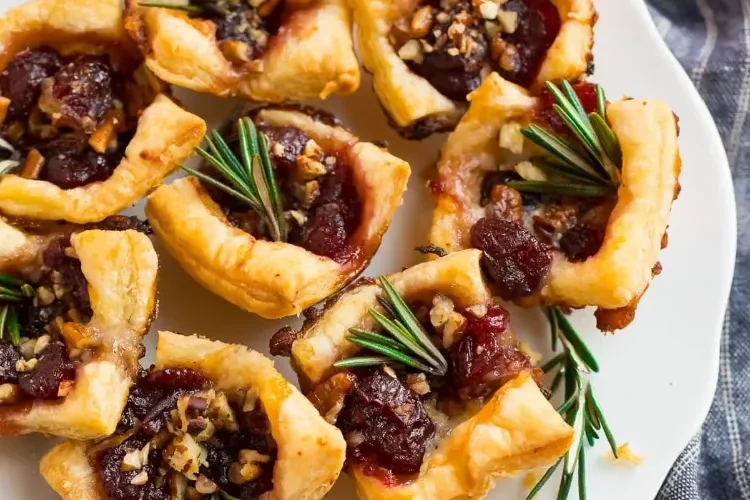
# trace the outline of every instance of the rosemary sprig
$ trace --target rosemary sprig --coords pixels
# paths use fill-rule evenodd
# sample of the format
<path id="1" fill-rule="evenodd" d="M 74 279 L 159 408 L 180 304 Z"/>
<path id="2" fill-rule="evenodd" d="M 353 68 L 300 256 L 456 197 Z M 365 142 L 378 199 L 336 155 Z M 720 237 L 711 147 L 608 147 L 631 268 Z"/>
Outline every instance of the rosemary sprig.
<path id="1" fill-rule="evenodd" d="M 31 286 L 17 279 L 7 275 L 0 275 L 0 339 L 4 339 L 7 332 L 7 335 L 13 345 L 18 345 L 20 338 L 20 327 L 15 305 L 19 302 L 34 295 L 34 291 Z"/>
<path id="2" fill-rule="evenodd" d="M 219 131 L 214 131 L 205 137 L 206 148 L 197 147 L 196 152 L 213 167 L 224 179 L 219 180 L 194 169 L 185 166 L 181 168 L 204 182 L 224 191 L 250 206 L 261 218 L 275 241 L 286 241 L 287 230 L 284 218 L 281 196 L 277 184 L 265 137 L 259 132 L 250 118 L 245 117 L 238 120 L 238 137 L 240 149 L 239 159 L 231 149 Z"/>
<path id="3" fill-rule="evenodd" d="M 560 464 L 564 464 L 557 500 L 566 500 L 571 490 L 574 474 L 578 476 L 579 500 L 586 500 L 585 463 L 585 454 L 584 441 L 591 447 L 599 436 L 597 432 L 602 429 L 615 457 L 618 455 L 616 442 L 595 397 L 590 382 L 584 378 L 586 374 L 598 372 L 599 368 L 598 362 L 565 316 L 558 308 L 550 307 L 545 310 L 550 326 L 553 350 L 559 341 L 564 350 L 542 366 L 546 374 L 558 369 L 551 386 L 551 398 L 564 383 L 564 401 L 557 410 L 574 430 L 573 441 L 566 455 L 549 468 L 528 494 L 525 500 L 531 500 L 546 484 Z"/>
<path id="4" fill-rule="evenodd" d="M 547 156 L 533 160 L 534 165 L 552 176 L 563 178 L 567 182 L 538 182 L 533 184 L 523 183 L 511 187 L 524 191 L 565 196 L 606 196 L 614 193 L 620 182 L 620 172 L 622 161 L 622 155 L 616 136 L 607 123 L 604 91 L 600 86 L 596 85 L 597 110 L 587 115 L 581 102 L 570 83 L 563 81 L 559 87 L 549 81 L 546 85 L 556 102 L 553 107 L 571 132 L 575 141 L 572 142 L 535 124 L 530 125 L 521 130 L 524 136 L 547 152 Z M 593 190 L 592 185 L 598 188 Z"/>
<path id="5" fill-rule="evenodd" d="M 18 151 L 9 143 L 0 137 L 0 155 L 8 158 L 0 159 L 0 177 L 1 177 L 20 165 L 20 162 L 18 158 Z"/>
<path id="6" fill-rule="evenodd" d="M 350 342 L 382 356 L 360 356 L 348 358 L 336 362 L 334 366 L 341 368 L 382 365 L 397 362 L 434 375 L 442 376 L 447 372 L 448 364 L 445 358 L 432 342 L 424 329 L 405 302 L 385 276 L 381 276 L 379 280 L 385 294 L 380 303 L 391 318 L 372 307 L 368 312 L 388 335 L 351 327 L 347 338 Z"/>
<path id="7" fill-rule="evenodd" d="M 163 8 L 185 12 L 193 16 L 197 16 L 214 13 L 225 17 L 229 12 L 226 6 L 226 0 L 189 0 L 185 3 L 149 2 L 139 2 L 138 5 L 144 7 Z"/>

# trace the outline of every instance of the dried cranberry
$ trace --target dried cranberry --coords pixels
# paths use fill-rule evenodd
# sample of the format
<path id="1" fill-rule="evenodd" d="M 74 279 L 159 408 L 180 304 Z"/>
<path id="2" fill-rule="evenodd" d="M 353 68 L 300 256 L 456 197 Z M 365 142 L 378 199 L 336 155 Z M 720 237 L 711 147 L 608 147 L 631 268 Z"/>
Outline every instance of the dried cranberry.
<path id="1" fill-rule="evenodd" d="M 348 448 L 348 459 L 365 467 L 365 471 L 373 472 L 382 467 L 393 474 L 404 475 L 415 474 L 419 472 L 426 450 L 427 443 L 433 436 L 436 430 L 433 423 L 427 414 L 419 397 L 407 388 L 398 380 L 378 370 L 363 373 L 356 383 L 353 393 L 339 417 L 338 424 L 345 434 L 360 432 L 364 440 L 360 445 Z"/>
<path id="2" fill-rule="evenodd" d="M 553 252 L 538 240 L 520 224 L 497 218 L 482 218 L 471 228 L 471 238 L 472 246 L 483 251 L 482 263 L 490 277 L 497 285 L 500 296 L 506 300 L 513 300 L 531 295 L 540 288 L 551 267 Z"/>
<path id="3" fill-rule="evenodd" d="M 62 61 L 59 55 L 50 49 L 44 48 L 25 50 L 17 54 L 4 69 L 0 75 L 0 93 L 11 101 L 6 118 L 10 121 L 25 120 L 38 100 L 41 90 L 41 84 L 44 79 L 54 74 L 62 66 Z"/>
<path id="4" fill-rule="evenodd" d="M 524 87 L 529 87 L 535 79 L 550 47 L 557 37 L 561 26 L 560 16 L 553 2 L 549 0 L 510 0 L 503 5 L 503 10 L 517 13 L 518 23 L 514 32 L 508 34 L 503 32 L 499 33 L 505 43 L 513 46 L 516 54 L 512 59 L 512 68 L 508 69 L 501 64 L 498 68 L 501 75 L 505 78 Z"/>
<path id="5" fill-rule="evenodd" d="M 109 178 L 119 163 L 122 156 L 115 153 L 111 154 L 99 154 L 88 148 L 85 136 L 76 134 L 66 134 L 50 142 L 43 146 L 42 152 L 46 160 L 45 167 L 42 172 L 41 178 L 50 182 L 63 189 L 71 189 L 86 185 L 92 182 L 105 180 Z"/>
<path id="6" fill-rule="evenodd" d="M 179 389 L 190 390 L 198 390 L 203 389 L 209 386 L 210 382 L 198 371 L 186 368 L 167 368 L 151 372 L 143 381 L 143 385 L 147 387 L 166 390 L 175 390 Z"/>
<path id="7" fill-rule="evenodd" d="M 309 138 L 304 132 L 297 128 L 289 127 L 262 126 L 258 129 L 265 134 L 271 144 L 279 144 L 280 148 L 272 148 L 271 158 L 277 170 L 282 169 L 288 172 L 294 172 L 296 169 L 296 156 L 302 155 Z M 275 154 L 280 152 L 282 154 Z"/>
<path id="8" fill-rule="evenodd" d="M 93 132 L 99 122 L 112 107 L 113 103 L 113 76 L 109 64 L 101 58 L 92 56 L 81 56 L 65 66 L 53 76 L 51 81 L 45 82 L 40 103 L 40 108 L 47 113 L 54 116 L 56 121 L 61 124 L 88 132 Z"/>
<path id="9" fill-rule="evenodd" d="M 28 338 L 35 338 L 45 334 L 48 326 L 56 317 L 65 315 L 69 308 L 67 304 L 60 300 L 56 300 L 46 306 L 34 305 L 32 301 L 25 301 L 17 306 L 21 335 Z"/>
<path id="10" fill-rule="evenodd" d="M 463 50 L 462 43 L 458 42 L 458 47 L 447 34 L 449 28 L 454 22 L 456 15 L 463 13 L 471 13 L 473 9 L 471 2 L 466 0 L 461 0 L 452 5 L 448 13 L 450 17 L 448 21 L 443 23 L 436 22 L 431 30 L 423 39 L 433 50 L 425 54 L 421 63 L 410 62 L 409 66 L 414 72 L 429 81 L 440 93 L 453 100 L 464 101 L 468 93 L 476 89 L 482 81 L 480 73 L 487 59 L 488 48 L 486 39 L 482 36 L 473 24 L 466 27 L 464 37 L 471 46 L 471 50 Z"/>
<path id="11" fill-rule="evenodd" d="M 573 227 L 564 233 L 560 239 L 559 244 L 561 250 L 568 259 L 572 262 L 581 262 L 586 260 L 597 253 L 601 247 L 604 239 L 605 233 L 604 229 L 580 224 Z"/>
<path id="12" fill-rule="evenodd" d="M 568 134 L 570 131 L 567 126 L 553 106 L 557 102 L 548 89 L 544 88 L 540 93 L 537 107 L 534 113 L 534 121 L 539 124 L 561 134 Z M 587 82 L 581 82 L 573 84 L 573 88 L 587 114 L 597 110 L 596 85 Z"/>
<path id="13" fill-rule="evenodd" d="M 491 305 L 484 317 L 478 319 L 468 314 L 468 321 L 463 335 L 452 348 L 450 354 L 452 372 L 451 381 L 452 387 L 458 398 L 466 400 L 485 397 L 490 395 L 507 381 L 522 371 L 531 368 L 529 358 L 518 349 L 515 341 L 507 331 L 510 314 L 503 308 L 497 305 Z"/>
<path id="14" fill-rule="evenodd" d="M 16 383 L 18 374 L 15 367 L 17 362 L 21 359 L 20 353 L 9 342 L 0 342 L 0 384 L 11 383 Z"/>
<path id="15" fill-rule="evenodd" d="M 117 446 L 107 449 L 99 456 L 97 461 L 102 485 L 106 493 L 108 500 L 169 500 L 173 498 L 169 490 L 169 484 L 167 480 L 161 487 L 157 487 L 155 481 L 159 476 L 158 471 L 161 461 L 161 450 L 155 447 L 151 447 L 148 455 L 148 459 L 140 469 L 129 471 L 122 471 L 122 464 L 124 456 L 131 451 L 141 449 L 148 443 L 150 437 L 140 432 Z M 133 478 L 143 471 L 148 474 L 148 481 L 143 485 L 132 485 Z"/>
<path id="16" fill-rule="evenodd" d="M 18 378 L 19 386 L 23 392 L 35 399 L 44 399 L 48 400 L 57 398 L 60 383 L 66 380 L 75 380 L 75 364 L 68 359 L 68 354 L 65 345 L 58 341 L 52 341 L 37 357 L 37 364 L 32 371 L 19 374 Z"/>
<path id="17" fill-rule="evenodd" d="M 90 317 L 93 313 L 91 308 L 88 290 L 88 283 L 82 271 L 80 260 L 66 255 L 65 250 L 70 246 L 70 242 L 68 238 L 59 238 L 52 240 L 44 251 L 43 258 L 45 265 L 62 275 L 62 284 L 64 288 L 69 289 L 74 300 L 76 308 L 83 314 Z"/>
<path id="18" fill-rule="evenodd" d="M 231 40 L 245 42 L 248 46 L 247 58 L 252 59 L 260 58 L 268 44 L 268 34 L 275 31 L 274 15 L 264 17 L 258 16 L 257 9 L 245 2 L 228 2 L 224 5 L 228 12 L 224 14 L 209 15 L 207 19 L 213 21 L 216 27 L 216 37 L 217 41 Z"/>

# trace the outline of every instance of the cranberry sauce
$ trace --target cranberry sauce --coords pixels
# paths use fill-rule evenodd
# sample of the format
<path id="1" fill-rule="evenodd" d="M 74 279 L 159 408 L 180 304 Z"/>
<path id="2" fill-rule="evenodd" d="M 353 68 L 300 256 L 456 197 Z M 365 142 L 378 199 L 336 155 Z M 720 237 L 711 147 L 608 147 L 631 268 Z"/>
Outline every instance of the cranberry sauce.
<path id="1" fill-rule="evenodd" d="M 510 81 L 526 87 L 533 83 L 549 48 L 557 37 L 561 23 L 558 11 L 550 0 L 509 0 L 505 2 L 466 0 L 432 0 L 419 6 L 411 16 L 395 22 L 389 37 L 399 55 L 415 73 L 425 78 L 442 94 L 454 100 L 463 101 L 467 94 L 478 87 L 483 77 L 494 70 Z"/>
<path id="2" fill-rule="evenodd" d="M 14 173 L 27 178 L 46 180 L 64 189 L 70 189 L 109 178 L 124 156 L 125 148 L 132 136 L 141 109 L 133 109 L 129 102 L 141 102 L 137 97 L 136 92 L 152 92 L 140 89 L 133 79 L 131 69 L 134 64 L 109 55 L 92 55 L 82 54 L 63 56 L 48 47 L 23 50 L 14 57 L 0 74 L 0 95 L 9 101 L 4 119 L 0 121 L 0 136 L 13 146 L 12 159 L 20 161 Z"/>
<path id="3" fill-rule="evenodd" d="M 21 301 L 8 303 L 17 316 L 20 329 L 20 339 L 16 341 L 7 335 L 0 339 L 0 384 L 12 384 L 19 389 L 11 399 L 2 402 L 10 403 L 26 399 L 41 399 L 50 400 L 65 396 L 73 386 L 75 379 L 75 369 L 78 362 L 86 354 L 78 350 L 74 352 L 69 350 L 62 337 L 62 324 L 69 321 L 81 323 L 88 322 L 92 314 L 86 280 L 81 270 L 80 262 L 76 257 L 66 238 L 59 238 L 51 242 L 43 254 L 43 266 L 38 277 L 28 290 L 34 291 Z"/>
<path id="4" fill-rule="evenodd" d="M 390 485 L 406 480 L 419 473 L 425 456 L 445 434 L 447 421 L 451 416 L 464 415 L 467 410 L 477 409 L 476 402 L 481 404 L 505 383 L 524 371 L 531 372 L 538 382 L 541 378 L 509 329 L 509 312 L 495 304 L 479 304 L 465 311 L 456 311 L 452 299 L 439 295 L 433 299 L 431 308 L 422 303 L 409 305 L 448 362 L 448 370 L 444 376 L 424 374 L 398 363 L 385 367 L 355 369 L 336 372 L 313 388 L 307 396 L 325 419 L 341 428 L 348 445 L 347 457 L 350 464 Z"/>
<path id="5" fill-rule="evenodd" d="M 351 242 L 351 237 L 360 224 L 362 215 L 362 204 L 353 180 L 352 168 L 345 163 L 345 156 L 327 152 L 301 130 L 289 127 L 260 126 L 259 130 L 267 137 L 271 161 L 275 168 L 275 176 L 283 201 L 284 217 L 288 230 L 288 241 L 321 256 L 328 257 L 341 263 L 347 262 L 357 257 L 358 251 Z M 241 202 L 215 189 L 209 189 L 210 194 L 223 208 L 231 224 L 259 238 L 269 238 L 268 230 L 260 217 Z"/>
<path id="6" fill-rule="evenodd" d="M 222 12 L 209 10 L 201 16 L 214 22 L 216 29 L 216 38 L 225 55 L 235 62 L 247 62 L 262 57 L 269 44 L 270 39 L 279 29 L 280 17 L 284 1 L 264 0 L 260 2 L 248 2 L 244 0 L 221 0 L 217 3 Z M 242 46 L 235 46 L 230 42 L 241 42 Z"/>
<path id="7" fill-rule="evenodd" d="M 271 490 L 276 450 L 267 419 L 253 393 L 232 395 L 214 389 L 211 382 L 194 370 L 182 368 L 166 369 L 141 373 L 130 394 L 115 436 L 104 439 L 100 452 L 91 458 L 98 471 L 109 500 L 170 500 L 174 498 L 211 498 L 223 494 L 245 500 L 259 499 L 262 494 Z"/>
<path id="8" fill-rule="evenodd" d="M 552 107 L 556 102 L 549 90 L 545 87 L 538 96 L 539 100 L 538 106 L 534 112 L 533 121 L 540 125 L 550 129 L 557 134 L 570 134 L 570 130 L 562 119 L 557 111 Z M 572 86 L 586 113 L 596 112 L 597 106 L 596 86 L 588 82 L 580 82 L 572 85 Z"/>

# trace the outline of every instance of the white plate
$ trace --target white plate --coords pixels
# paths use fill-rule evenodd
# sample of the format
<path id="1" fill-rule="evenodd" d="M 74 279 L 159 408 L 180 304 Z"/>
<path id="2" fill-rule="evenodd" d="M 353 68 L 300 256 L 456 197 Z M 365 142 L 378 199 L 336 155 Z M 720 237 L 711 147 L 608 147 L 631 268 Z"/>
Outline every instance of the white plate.
<path id="1" fill-rule="evenodd" d="M 612 98 L 624 95 L 663 99 L 669 103 L 680 118 L 682 156 L 685 164 L 681 179 L 683 190 L 672 212 L 669 247 L 660 254 L 665 271 L 654 282 L 639 307 L 636 320 L 627 330 L 606 338 L 595 330 L 591 310 L 575 313 L 574 321 L 600 362 L 602 372 L 593 378 L 595 390 L 615 436 L 620 442 L 629 441 L 636 452 L 646 457 L 640 467 L 615 466 L 605 459 L 606 443 L 602 440 L 588 453 L 587 468 L 589 499 L 653 499 L 674 460 L 702 423 L 711 403 L 717 379 L 720 333 L 733 270 L 736 240 L 736 215 L 730 173 L 719 135 L 706 108 L 684 72 L 661 41 L 641 0 L 599 0 L 600 19 L 596 31 L 596 80 L 602 83 Z M 353 97 L 332 99 L 322 106 L 334 112 L 363 139 L 388 139 L 392 153 L 411 162 L 413 173 L 406 198 L 367 273 L 371 275 L 398 270 L 421 260 L 413 248 L 425 243 L 431 218 L 432 203 L 425 187 L 444 137 L 435 137 L 420 143 L 402 141 L 389 129 L 366 76 L 360 89 Z M 266 353 L 268 336 L 285 322 L 259 320 L 202 289 L 157 245 L 161 261 L 159 317 L 152 328 L 204 334 L 223 341 L 241 342 Z M 56 498 L 37 472 L 38 461 L 52 442 L 38 436 L 3 439 L 0 448 L 0 497 L 10 500 Z M 512 309 L 514 330 L 533 346 L 548 355 L 546 325 L 538 312 Z M 189 106 L 216 124 L 231 109 L 231 102 L 182 94 Z M 496 486 L 489 499 L 523 499 L 525 491 L 520 480 L 508 480 Z M 355 498 L 351 481 L 344 475 L 328 497 L 333 500 Z M 558 483 L 553 479 L 538 499 L 554 499 Z M 279 359 L 277 365 L 287 375 L 293 375 L 286 360 Z M 22 0 L 0 0 L 1 11 Z M 153 353 L 154 336 L 147 341 L 148 352 Z M 140 205 L 132 213 L 143 214 Z"/>

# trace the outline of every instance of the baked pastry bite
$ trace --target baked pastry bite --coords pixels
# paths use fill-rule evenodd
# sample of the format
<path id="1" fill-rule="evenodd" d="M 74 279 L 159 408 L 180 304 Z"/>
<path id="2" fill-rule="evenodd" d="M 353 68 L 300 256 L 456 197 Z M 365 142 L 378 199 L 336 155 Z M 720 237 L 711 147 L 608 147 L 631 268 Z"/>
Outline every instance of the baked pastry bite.
<path id="1" fill-rule="evenodd" d="M 159 332 L 155 366 L 142 371 L 129 399 L 116 433 L 102 440 L 83 442 L 67 441 L 54 448 L 41 460 L 40 471 L 50 485 L 64 500 L 185 499 L 236 499 L 315 500 L 323 498 L 338 477 L 344 462 L 346 445 L 340 431 L 323 420 L 308 400 L 276 371 L 271 360 L 243 346 L 223 344 L 196 336 L 188 337 L 168 332 Z"/>
<path id="2" fill-rule="evenodd" d="M 127 0 L 126 27 L 144 55 L 149 68 L 164 81 L 197 91 L 223 96 L 239 96 L 258 102 L 278 102 L 319 98 L 324 99 L 333 94 L 350 94 L 358 88 L 360 79 L 359 64 L 353 51 L 351 14 L 345 0 L 179 0 L 171 2 L 151 2 Z"/>
<path id="3" fill-rule="evenodd" d="M 591 0 L 352 0 L 359 46 L 365 67 L 372 73 L 374 90 L 393 125 L 402 136 L 409 139 L 421 139 L 435 132 L 452 130 L 466 109 L 466 97 L 493 71 L 526 88 L 539 89 L 547 80 L 578 79 L 591 68 L 593 36 L 596 14 Z"/>
<path id="4" fill-rule="evenodd" d="M 155 311 L 155 293 L 158 263 L 156 254 L 148 237 L 131 229 L 123 232 L 90 230 L 72 234 L 28 234 L 0 220 L 0 370 L 0 436 L 35 432 L 78 439 L 98 438 L 113 432 L 125 403 L 142 352 L 141 339 L 146 334 Z"/>
<path id="5" fill-rule="evenodd" d="M 203 120 L 181 108 L 168 97 L 168 89 L 143 64 L 143 59 L 124 29 L 120 0 L 33 0 L 9 11 L 0 18 L 0 173 L 0 214 L 33 219 L 64 220 L 79 223 L 97 222 L 128 207 L 153 189 L 190 154 L 206 131 Z"/>
<path id="6" fill-rule="evenodd" d="M 444 145 L 432 189 L 437 202 L 430 237 L 431 243 L 451 252 L 474 246 L 484 251 L 483 263 L 500 296 L 523 305 L 542 304 L 576 308 L 595 305 L 598 328 L 605 332 L 623 328 L 632 321 L 638 302 L 654 276 L 660 272 L 659 250 L 667 245 L 666 232 L 672 203 L 679 193 L 680 160 L 676 117 L 664 102 L 636 99 L 606 102 L 601 88 L 587 82 L 559 87 L 552 85 L 535 95 L 494 74 L 470 97 L 471 107 Z"/>
<path id="7" fill-rule="evenodd" d="M 508 311 L 493 301 L 480 269 L 481 251 L 467 250 L 409 268 L 377 282 L 365 279 L 344 292 L 309 319 L 298 333 L 289 328 L 281 330 L 271 339 L 271 353 L 290 355 L 302 387 L 323 416 L 342 430 L 347 443 L 347 471 L 353 476 L 359 496 L 364 499 L 429 499 L 482 498 L 492 486 L 495 477 L 510 476 L 524 469 L 552 463 L 570 447 L 573 431 L 552 407 L 537 384 L 542 372 L 534 367 L 510 329 Z M 358 352 L 364 346 L 369 352 Z"/>
<path id="8" fill-rule="evenodd" d="M 213 132 L 206 150 L 198 150 L 206 161 L 200 172 L 189 169 L 194 175 L 160 187 L 148 199 L 146 214 L 155 232 L 167 249 L 196 280 L 210 290 L 243 309 L 267 318 L 277 318 L 296 314 L 334 293 L 357 276 L 366 266 L 376 251 L 406 188 L 410 170 L 409 165 L 373 144 L 360 141 L 328 114 L 308 108 L 263 108 L 243 117 L 222 134 Z"/>

